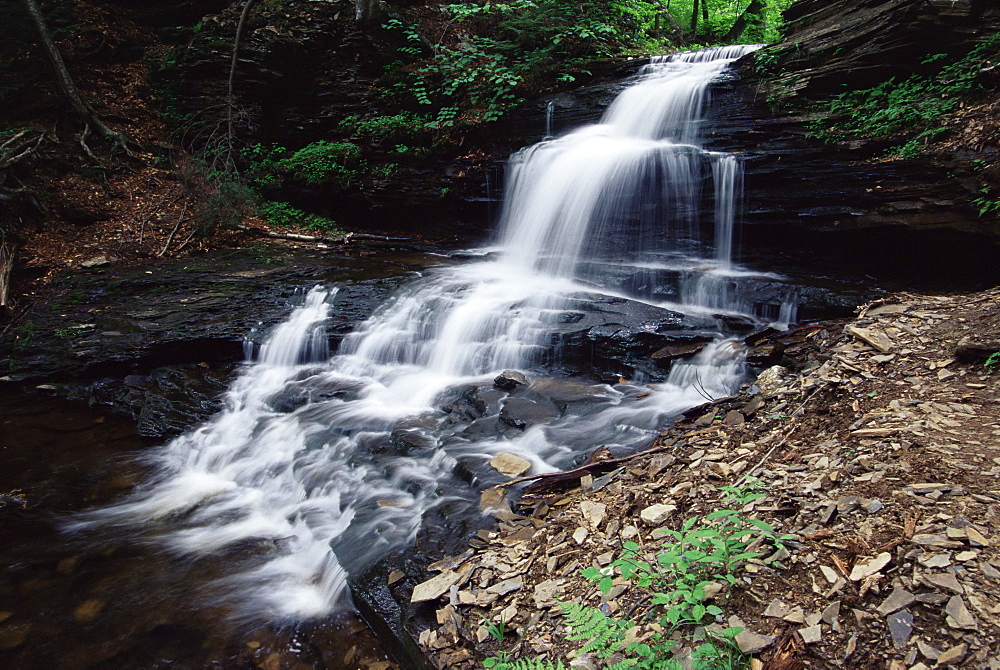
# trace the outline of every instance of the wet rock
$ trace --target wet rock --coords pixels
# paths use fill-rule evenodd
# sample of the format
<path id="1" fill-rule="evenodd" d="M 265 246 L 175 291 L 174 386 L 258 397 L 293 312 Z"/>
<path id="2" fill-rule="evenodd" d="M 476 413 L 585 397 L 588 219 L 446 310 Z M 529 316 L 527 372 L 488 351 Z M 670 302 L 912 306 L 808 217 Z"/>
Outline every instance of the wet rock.
<path id="1" fill-rule="evenodd" d="M 447 592 L 451 586 L 458 584 L 463 578 L 462 574 L 449 570 L 415 586 L 411 598 L 412 603 L 424 602 L 437 599 Z"/>
<path id="2" fill-rule="evenodd" d="M 24 643 L 32 628 L 32 624 L 13 624 L 0 626 L 0 650 L 8 650 L 17 648 Z"/>
<path id="3" fill-rule="evenodd" d="M 746 357 L 747 363 L 754 366 L 765 366 L 772 365 L 780 361 L 784 352 L 784 346 L 780 343 L 773 343 L 754 347 L 747 352 Z"/>
<path id="4" fill-rule="evenodd" d="M 104 602 L 97 599 L 89 599 L 75 608 L 73 615 L 75 620 L 82 623 L 87 623 L 95 620 L 102 610 L 104 606 Z"/>
<path id="5" fill-rule="evenodd" d="M 651 354 L 651 358 L 659 363 L 668 363 L 677 359 L 689 357 L 693 356 L 701 351 L 706 345 L 708 341 L 700 341 L 696 342 L 690 342 L 671 344 L 658 350 Z"/>
<path id="6" fill-rule="evenodd" d="M 500 420 L 507 425 L 517 428 L 524 429 L 532 425 L 549 423 L 559 417 L 560 413 L 557 407 L 551 403 L 531 400 L 524 398 L 510 398 L 505 403 L 500 413 Z"/>
<path id="7" fill-rule="evenodd" d="M 525 386 L 529 383 L 527 378 L 522 372 L 511 370 L 505 370 L 494 379 L 494 383 L 498 388 L 508 391 L 513 390 L 519 386 Z"/>
<path id="8" fill-rule="evenodd" d="M 508 477 L 517 477 L 528 471 L 531 467 L 531 463 L 515 454 L 507 452 L 501 452 L 495 456 L 490 461 L 490 465 L 499 472 Z"/>

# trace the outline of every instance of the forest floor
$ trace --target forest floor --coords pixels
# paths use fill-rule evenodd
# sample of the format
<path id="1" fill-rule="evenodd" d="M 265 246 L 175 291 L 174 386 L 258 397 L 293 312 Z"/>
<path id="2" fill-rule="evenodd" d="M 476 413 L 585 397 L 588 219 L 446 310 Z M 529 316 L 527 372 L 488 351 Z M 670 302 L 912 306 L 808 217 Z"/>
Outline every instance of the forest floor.
<path id="1" fill-rule="evenodd" d="M 674 633 L 676 658 L 689 661 L 696 640 L 731 625 L 745 630 L 735 640 L 756 668 L 789 670 L 795 668 L 1000 668 L 1000 377 L 984 367 L 984 352 L 1000 350 L 1000 288 L 969 295 L 902 295 L 863 308 L 854 320 L 799 328 L 784 340 L 786 367 L 766 369 L 751 392 L 698 408 L 658 437 L 651 452 L 613 468 L 597 468 L 561 481 L 563 490 L 539 480 L 513 511 L 498 511 L 499 529 L 479 534 L 465 554 L 430 566 L 439 573 L 415 589 L 415 599 L 435 608 L 439 626 L 422 632 L 418 641 L 437 668 L 476 668 L 488 656 L 559 659 L 578 668 L 604 667 L 607 662 L 578 652 L 587 640 L 572 641 L 559 602 L 591 604 L 616 619 L 634 622 L 627 639 L 650 641 L 662 612 L 650 604 L 650 590 L 631 585 L 615 571 L 613 586 L 605 595 L 580 570 L 607 567 L 623 555 L 622 543 L 633 542 L 652 565 L 664 541 L 662 529 L 676 529 L 693 518 L 696 529 L 711 529 L 703 516 L 719 509 L 738 509 L 743 518 L 763 521 L 788 538 L 781 549 L 764 540 L 750 546 L 760 554 L 735 573 L 736 583 L 710 597 L 723 613 L 707 629 L 689 626 Z M 763 496 L 741 507 L 719 487 L 748 485 Z M 487 491 L 484 504 L 491 507 L 501 498 Z M 671 591 L 668 577 L 655 590 Z"/>

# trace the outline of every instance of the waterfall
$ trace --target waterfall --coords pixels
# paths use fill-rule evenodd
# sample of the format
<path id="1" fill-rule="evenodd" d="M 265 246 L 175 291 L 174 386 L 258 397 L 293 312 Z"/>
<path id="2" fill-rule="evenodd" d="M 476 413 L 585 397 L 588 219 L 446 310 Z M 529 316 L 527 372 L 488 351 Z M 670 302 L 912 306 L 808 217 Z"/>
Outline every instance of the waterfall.
<path id="1" fill-rule="evenodd" d="M 327 351 L 323 322 L 337 297 L 335 289 L 313 288 L 267 338 L 227 391 L 224 409 L 209 421 L 165 446 L 156 454 L 157 478 L 120 503 L 82 516 L 72 528 L 127 527 L 179 556 L 224 558 L 230 575 L 212 585 L 234 616 L 292 620 L 320 616 L 346 603 L 345 576 L 412 541 L 427 513 L 443 505 L 475 513 L 476 491 L 452 474 L 460 461 L 480 470 L 498 452 L 514 452 L 532 463 L 532 473 L 566 468 L 601 444 L 619 452 L 639 448 L 682 410 L 733 391 L 743 376 L 742 354 L 734 341 L 719 335 L 695 359 L 675 365 L 666 378 L 602 383 L 589 379 L 566 379 L 546 370 L 554 329 L 567 321 L 568 304 L 599 300 L 630 301 L 714 328 L 716 313 L 735 313 L 753 319 L 753 308 L 733 286 L 747 272 L 734 264 L 732 242 L 741 178 L 736 158 L 700 147 L 710 84 L 732 61 L 755 47 L 724 47 L 654 59 L 610 106 L 601 122 L 537 144 L 512 157 L 499 228 L 498 258 L 439 268 L 402 289 L 343 340 L 334 356 Z M 564 409 L 551 402 L 551 417 L 520 430 L 503 428 L 496 415 L 509 399 L 485 397 L 479 419 L 452 410 L 467 394 L 490 389 L 492 378 L 507 367 L 528 371 L 535 396 L 556 392 Z M 678 294 L 668 301 L 656 297 L 663 276 L 675 276 Z M 714 218 L 712 239 L 703 240 L 701 219 L 707 211 Z"/>

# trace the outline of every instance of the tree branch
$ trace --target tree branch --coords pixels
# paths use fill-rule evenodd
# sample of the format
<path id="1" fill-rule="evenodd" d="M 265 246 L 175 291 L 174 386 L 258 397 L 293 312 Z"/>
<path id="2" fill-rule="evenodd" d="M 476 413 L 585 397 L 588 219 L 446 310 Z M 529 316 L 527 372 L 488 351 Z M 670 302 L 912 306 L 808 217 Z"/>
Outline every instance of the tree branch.
<path id="1" fill-rule="evenodd" d="M 131 155 L 128 147 L 129 141 L 123 134 L 108 127 L 97 114 L 84 100 L 75 84 L 55 43 L 48 29 L 41 11 L 36 0 L 21 0 L 24 6 L 31 17 L 38 31 L 40 39 L 55 73 L 58 84 L 63 93 L 68 99 L 75 112 L 88 124 L 93 126 L 98 132 Z"/>

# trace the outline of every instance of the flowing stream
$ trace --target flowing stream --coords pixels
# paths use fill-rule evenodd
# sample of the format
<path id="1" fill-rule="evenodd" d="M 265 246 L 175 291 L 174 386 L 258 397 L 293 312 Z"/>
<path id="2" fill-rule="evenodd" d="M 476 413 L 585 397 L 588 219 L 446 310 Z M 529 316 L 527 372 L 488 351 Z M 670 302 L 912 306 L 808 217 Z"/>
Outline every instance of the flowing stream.
<path id="1" fill-rule="evenodd" d="M 741 280 L 761 276 L 734 263 L 734 244 L 742 171 L 737 157 L 701 148 L 710 83 L 753 46 L 710 49 L 654 59 L 617 98 L 600 122 L 542 142 L 513 155 L 496 245 L 474 252 L 480 259 L 436 268 L 404 288 L 329 353 L 323 322 L 337 299 L 337 287 L 319 286 L 307 291 L 287 319 L 260 344 L 248 343 L 248 361 L 228 391 L 223 412 L 165 446 L 153 456 L 158 475 L 122 502 L 82 516 L 72 524 L 76 529 L 124 528 L 178 556 L 201 557 L 245 550 L 211 592 L 238 618 L 293 620 L 321 616 L 348 604 L 346 575 L 411 542 L 430 511 L 476 513 L 477 488 L 501 478 L 485 464 L 499 452 L 514 453 L 530 463 L 532 474 L 566 468 L 601 444 L 619 452 L 640 448 L 681 410 L 734 391 L 745 375 L 740 345 L 724 335 L 723 318 L 736 317 L 755 324 L 794 320 L 794 300 L 764 311 L 740 292 Z M 679 329 L 708 335 L 712 340 L 694 359 L 678 363 L 658 379 L 637 370 L 630 380 L 605 383 L 591 375 L 571 377 L 561 373 L 562 334 L 577 320 L 594 318 L 623 303 L 675 320 Z M 525 372 L 529 387 L 507 394 L 493 387 L 492 379 L 507 368 Z M 508 415 L 527 408 L 529 418 L 519 422 Z"/>

